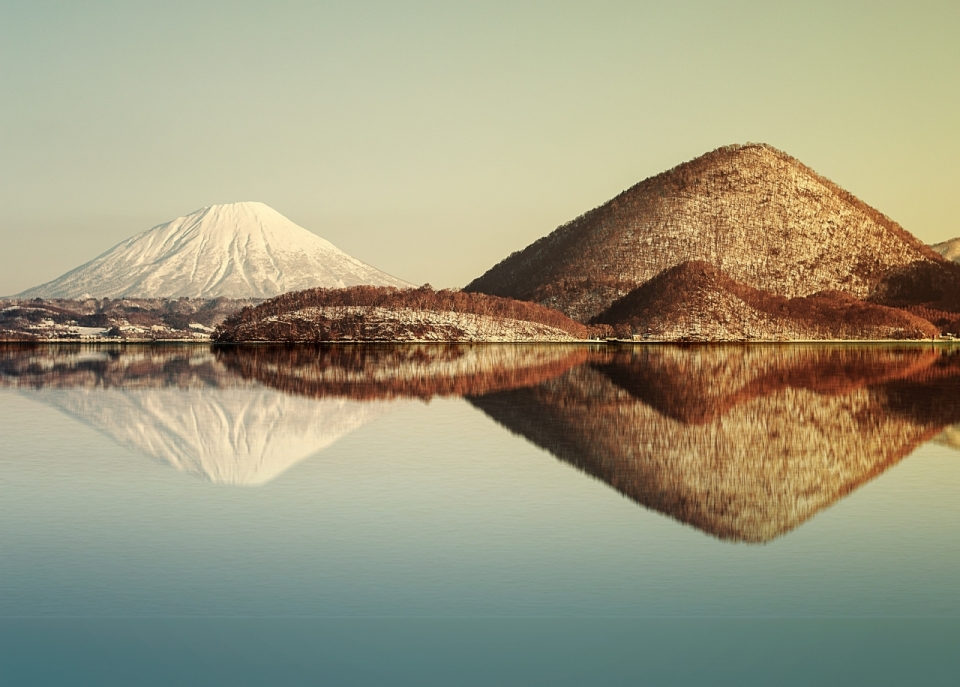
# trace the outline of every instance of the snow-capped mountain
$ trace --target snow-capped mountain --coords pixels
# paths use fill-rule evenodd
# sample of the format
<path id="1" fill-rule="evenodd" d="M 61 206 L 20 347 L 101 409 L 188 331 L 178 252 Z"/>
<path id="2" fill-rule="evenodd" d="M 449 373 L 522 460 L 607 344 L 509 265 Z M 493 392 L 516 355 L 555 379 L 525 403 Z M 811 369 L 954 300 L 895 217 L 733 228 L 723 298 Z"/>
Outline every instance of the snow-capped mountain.
<path id="1" fill-rule="evenodd" d="M 145 231 L 123 242 L 91 261 L 54 280 L 20 293 L 20 298 L 84 298 L 88 297 L 173 298 L 269 298 L 286 292 L 317 287 L 337 288 L 363 284 L 382 286 L 410 287 L 409 283 L 385 273 L 350 256 L 322 238 L 299 226 L 265 204 L 258 202 L 240 202 L 211 206 Z"/>

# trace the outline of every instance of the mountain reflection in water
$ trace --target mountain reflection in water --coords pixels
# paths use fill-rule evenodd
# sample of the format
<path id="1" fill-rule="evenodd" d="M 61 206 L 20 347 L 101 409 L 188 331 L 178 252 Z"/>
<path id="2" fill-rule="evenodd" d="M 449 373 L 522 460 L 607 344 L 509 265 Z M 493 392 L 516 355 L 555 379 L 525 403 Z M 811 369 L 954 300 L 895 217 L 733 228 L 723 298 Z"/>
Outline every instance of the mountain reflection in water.
<path id="1" fill-rule="evenodd" d="M 388 410 L 394 401 L 460 395 L 508 429 L 618 490 L 638 503 L 724 539 L 762 543 L 783 534 L 890 467 L 928 439 L 950 443 L 960 420 L 960 354 L 931 346 L 768 345 L 594 347 L 547 345 L 450 345 L 446 344 L 211 348 L 194 346 L 91 347 L 10 345 L 0 348 L 0 387 L 16 387 L 94 427 L 139 452 L 216 482 L 260 485 Z"/>
<path id="2" fill-rule="evenodd" d="M 628 352 L 595 355 L 590 362 L 536 387 L 470 398 L 470 402 L 507 427 L 642 504 L 723 539 L 762 543 L 784 533 L 882 472 L 960 418 L 960 356 L 933 348 L 786 346 L 712 346 L 690 347 L 647 346 Z"/>

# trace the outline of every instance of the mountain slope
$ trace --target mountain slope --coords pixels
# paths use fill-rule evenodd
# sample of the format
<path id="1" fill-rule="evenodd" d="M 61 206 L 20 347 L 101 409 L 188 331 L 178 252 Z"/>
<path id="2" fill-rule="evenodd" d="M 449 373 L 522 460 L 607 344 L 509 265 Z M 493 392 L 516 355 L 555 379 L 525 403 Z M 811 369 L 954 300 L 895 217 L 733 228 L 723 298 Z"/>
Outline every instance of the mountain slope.
<path id="1" fill-rule="evenodd" d="M 410 284 L 380 271 L 348 255 L 320 237 L 297 225 L 265 204 L 257 202 L 241 202 L 208 207 L 145 231 L 119 244 L 102 255 L 54 280 L 18 294 L 23 298 L 129 297 L 134 298 L 268 298 L 290 291 L 322 286 L 333 288 L 363 284 L 406 287 Z"/>
<path id="2" fill-rule="evenodd" d="M 899 225 L 784 153 L 766 145 L 752 144 L 721 148 L 640 183 L 502 261 L 467 286 L 465 290 L 535 301 L 559 309 L 582 322 L 604 310 L 615 300 L 666 269 L 689 260 L 701 260 L 718 267 L 736 281 L 789 298 L 825 291 L 842 291 L 862 300 L 876 291 L 891 274 L 917 264 L 943 264 L 942 258 Z"/>

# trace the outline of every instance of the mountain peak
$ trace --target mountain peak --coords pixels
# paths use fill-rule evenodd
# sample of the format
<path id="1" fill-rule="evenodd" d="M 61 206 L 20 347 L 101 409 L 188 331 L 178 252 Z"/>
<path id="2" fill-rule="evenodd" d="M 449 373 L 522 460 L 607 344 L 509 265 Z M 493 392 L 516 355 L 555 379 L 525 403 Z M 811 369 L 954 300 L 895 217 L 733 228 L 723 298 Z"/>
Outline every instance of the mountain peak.
<path id="1" fill-rule="evenodd" d="M 76 298 L 85 293 L 96 297 L 167 298 L 189 297 L 202 298 L 268 298 L 290 291 L 319 287 L 335 288 L 365 284 L 380 286 L 409 287 L 409 283 L 382 272 L 348 255 L 324 239 L 296 224 L 266 204 L 254 200 L 209 206 L 147 230 L 119 244 L 100 256 L 53 281 L 23 292 L 21 298 Z"/>

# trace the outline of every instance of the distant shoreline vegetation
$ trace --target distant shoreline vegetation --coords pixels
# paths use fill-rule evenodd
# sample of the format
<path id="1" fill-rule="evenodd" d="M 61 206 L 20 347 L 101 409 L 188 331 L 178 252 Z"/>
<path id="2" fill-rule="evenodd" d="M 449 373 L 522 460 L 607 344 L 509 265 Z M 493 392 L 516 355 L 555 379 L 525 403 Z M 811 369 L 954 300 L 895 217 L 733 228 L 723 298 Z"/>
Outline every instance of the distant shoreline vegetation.
<path id="1" fill-rule="evenodd" d="M 117 342 L 188 341 L 208 342 L 215 325 L 240 308 L 260 302 L 252 299 L 130 298 L 89 298 L 78 300 L 33 298 L 0 300 L 0 341 Z"/>
<path id="2" fill-rule="evenodd" d="M 901 309 L 864 302 L 841 293 L 826 293 L 791 299 L 777 297 L 732 281 L 720 272 L 703 263 L 679 265 L 618 300 L 587 324 L 579 323 L 560 312 L 536 303 L 480 293 L 434 289 L 429 285 L 408 289 L 389 287 L 357 286 L 340 289 L 319 288 L 288 293 L 265 301 L 221 299 L 116 299 L 0 301 L 0 342 L 154 343 L 189 342 L 225 344 L 258 343 L 289 344 L 443 342 L 462 343 L 585 342 L 602 340 L 660 343 L 736 343 L 952 341 L 958 326 L 955 314 L 918 308 Z"/>

